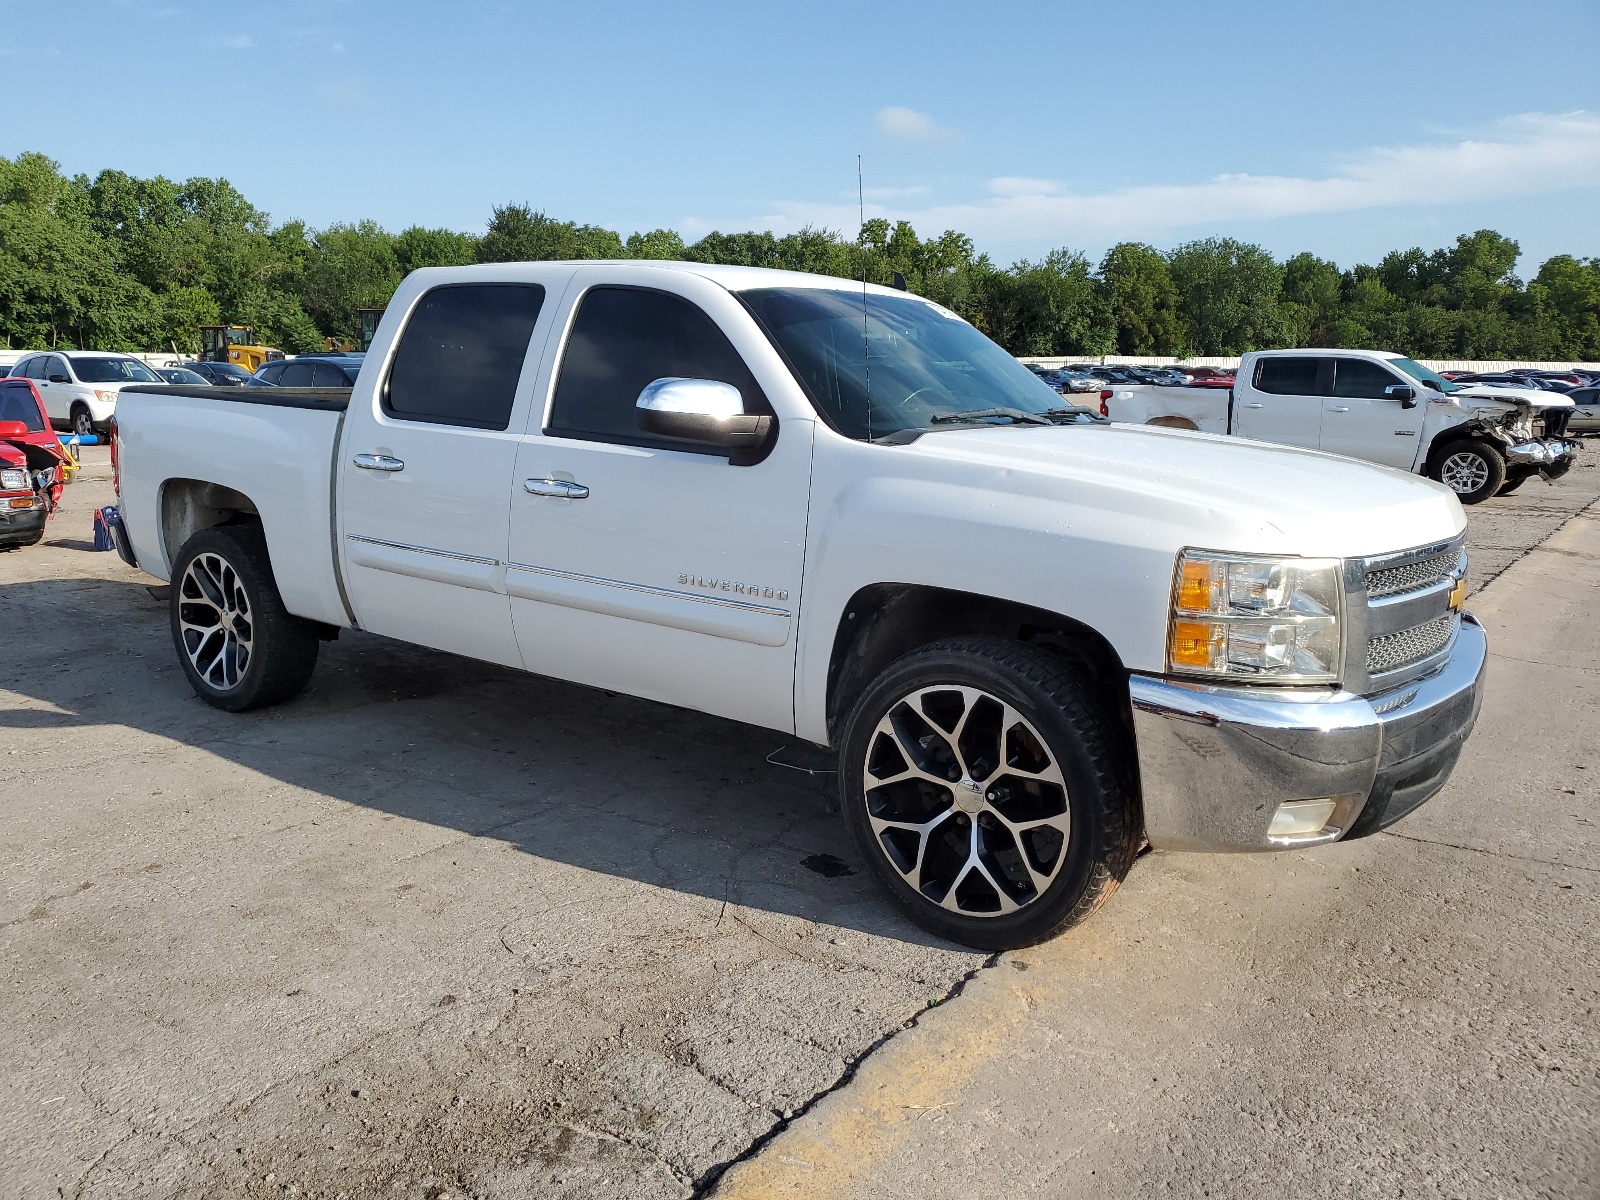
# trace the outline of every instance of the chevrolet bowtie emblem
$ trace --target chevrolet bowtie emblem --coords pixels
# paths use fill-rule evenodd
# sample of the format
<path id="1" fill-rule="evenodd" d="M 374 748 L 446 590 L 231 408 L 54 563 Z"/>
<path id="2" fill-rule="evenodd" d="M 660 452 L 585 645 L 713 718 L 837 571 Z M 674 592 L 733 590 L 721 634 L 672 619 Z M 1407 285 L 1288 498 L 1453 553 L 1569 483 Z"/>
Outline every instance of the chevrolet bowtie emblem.
<path id="1" fill-rule="evenodd" d="M 1466 595 L 1466 588 L 1465 577 L 1461 576 L 1456 582 L 1449 595 L 1448 604 L 1451 611 L 1459 612 L 1464 606 Z"/>

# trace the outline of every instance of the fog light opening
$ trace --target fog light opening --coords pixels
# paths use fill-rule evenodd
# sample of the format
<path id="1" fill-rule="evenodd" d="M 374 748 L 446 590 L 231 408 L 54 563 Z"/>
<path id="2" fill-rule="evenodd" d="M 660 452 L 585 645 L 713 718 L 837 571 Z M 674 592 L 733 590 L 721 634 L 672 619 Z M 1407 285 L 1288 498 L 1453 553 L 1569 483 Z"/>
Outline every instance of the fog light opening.
<path id="1" fill-rule="evenodd" d="M 1273 816 L 1268 832 L 1268 837 L 1274 840 L 1291 841 L 1318 837 L 1324 833 L 1338 803 L 1337 798 L 1320 798 L 1289 801 L 1280 805 Z"/>

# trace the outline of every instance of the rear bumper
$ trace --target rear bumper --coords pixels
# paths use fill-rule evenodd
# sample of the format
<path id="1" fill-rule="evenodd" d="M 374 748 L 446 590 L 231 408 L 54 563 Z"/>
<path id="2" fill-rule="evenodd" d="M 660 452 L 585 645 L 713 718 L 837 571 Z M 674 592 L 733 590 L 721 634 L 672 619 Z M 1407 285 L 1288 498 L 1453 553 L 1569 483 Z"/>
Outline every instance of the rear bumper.
<path id="1" fill-rule="evenodd" d="M 1470 616 L 1464 616 L 1452 655 L 1434 675 L 1370 699 L 1346 693 L 1206 686 L 1141 675 L 1131 676 L 1130 687 L 1147 837 L 1156 849 L 1212 851 L 1255 851 L 1298 848 L 1371 834 L 1411 812 L 1445 785 L 1480 708 L 1487 649 L 1484 631 Z M 1287 801 L 1328 798 L 1338 801 L 1324 831 L 1294 839 L 1274 838 L 1267 833 L 1279 806 Z"/>

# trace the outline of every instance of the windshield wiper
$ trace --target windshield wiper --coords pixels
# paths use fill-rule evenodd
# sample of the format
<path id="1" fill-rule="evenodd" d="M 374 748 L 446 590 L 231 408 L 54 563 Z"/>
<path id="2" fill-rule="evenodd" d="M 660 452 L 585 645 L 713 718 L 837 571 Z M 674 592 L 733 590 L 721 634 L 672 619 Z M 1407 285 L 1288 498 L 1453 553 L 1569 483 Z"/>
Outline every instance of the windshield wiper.
<path id="1" fill-rule="evenodd" d="M 1015 423 L 1047 425 L 1053 424 L 1046 414 L 1038 414 L 1014 408 L 996 407 L 965 412 L 937 413 L 928 418 L 930 425 L 966 423 L 996 418 L 1008 418 Z"/>

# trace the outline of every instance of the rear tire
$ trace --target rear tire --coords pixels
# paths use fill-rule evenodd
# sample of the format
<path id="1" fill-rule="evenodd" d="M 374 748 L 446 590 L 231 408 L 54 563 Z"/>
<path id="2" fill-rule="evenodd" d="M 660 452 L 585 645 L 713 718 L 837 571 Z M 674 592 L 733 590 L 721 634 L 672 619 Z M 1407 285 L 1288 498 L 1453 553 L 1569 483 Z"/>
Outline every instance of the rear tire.
<path id="1" fill-rule="evenodd" d="M 228 525 L 203 530 L 186 541 L 174 565 L 169 600 L 169 620 L 175 648 L 190 685 L 204 701 L 227 711 L 239 712 L 280 703 L 298 694 L 310 679 L 316 663 L 319 641 L 313 624 L 286 612 L 273 577 L 264 534 L 258 525 Z"/>
<path id="2" fill-rule="evenodd" d="M 1452 489 L 1462 505 L 1475 504 L 1494 496 L 1505 483 L 1507 470 L 1505 461 L 1500 452 L 1484 440 L 1464 439 L 1447 444 L 1438 452 L 1429 475 Z"/>
<path id="3" fill-rule="evenodd" d="M 1037 648 L 1000 637 L 968 637 L 941 641 L 911 652 L 890 665 L 866 690 L 850 713 L 842 736 L 839 778 L 843 812 L 861 853 L 878 881 L 910 919 L 941 938 L 987 950 L 1011 949 L 1039 942 L 1085 919 L 1109 897 L 1130 868 L 1141 842 L 1136 794 L 1105 705 L 1067 663 Z"/>

